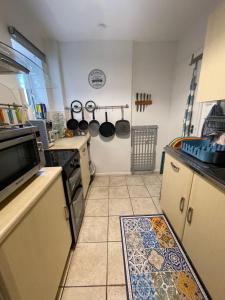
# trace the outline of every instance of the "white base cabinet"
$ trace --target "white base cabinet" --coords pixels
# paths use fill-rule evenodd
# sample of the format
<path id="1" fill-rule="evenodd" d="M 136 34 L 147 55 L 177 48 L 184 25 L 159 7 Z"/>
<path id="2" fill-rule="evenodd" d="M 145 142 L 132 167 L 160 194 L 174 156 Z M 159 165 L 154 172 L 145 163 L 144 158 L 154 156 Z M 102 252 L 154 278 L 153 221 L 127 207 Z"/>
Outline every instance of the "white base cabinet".
<path id="1" fill-rule="evenodd" d="M 68 222 L 65 217 L 65 198 L 61 176 L 59 176 L 52 184 L 35 205 L 9 235 L 0 246 L 0 289 L 4 300 L 54 300 L 56 295 L 57 291 L 70 249 L 71 243 L 71 236 Z"/>
<path id="2" fill-rule="evenodd" d="M 208 290 L 214 300 L 225 300 L 225 287 L 224 283 L 225 275 L 225 216 L 224 217 L 225 209 L 225 194 L 210 184 L 210 183 L 200 176 L 195 174 L 194 177 L 193 182 L 187 215 L 187 220 L 184 231 L 183 242 L 184 247 L 191 259 L 200 276 Z"/>
<path id="3" fill-rule="evenodd" d="M 172 225 L 175 232 L 179 238 L 204 284 L 208 290 L 213 300 L 225 300 L 225 286 L 223 282 L 225 277 L 225 209 L 225 193 L 204 178 L 193 171 L 175 159 L 166 153 L 161 196 L 161 207 Z M 185 197 L 185 204 L 182 205 L 181 197 Z"/>
<path id="4" fill-rule="evenodd" d="M 164 167 L 164 171 L 162 184 L 161 197 L 160 203 L 161 207 L 165 213 L 174 229 L 179 239 L 181 240 L 183 235 L 186 214 L 193 176 L 193 171 L 188 168 L 172 157 L 170 155 L 166 154 Z"/>

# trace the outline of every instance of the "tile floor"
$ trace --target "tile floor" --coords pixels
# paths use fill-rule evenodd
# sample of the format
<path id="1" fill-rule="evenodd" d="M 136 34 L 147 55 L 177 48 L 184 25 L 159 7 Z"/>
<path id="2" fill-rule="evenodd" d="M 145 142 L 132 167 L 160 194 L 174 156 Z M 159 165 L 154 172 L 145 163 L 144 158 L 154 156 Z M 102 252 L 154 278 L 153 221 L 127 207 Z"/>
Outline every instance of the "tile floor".
<path id="1" fill-rule="evenodd" d="M 126 300 L 126 293 L 124 269 L 120 229 L 119 216 L 124 215 L 129 215 L 148 214 L 161 212 L 159 200 L 161 185 L 161 176 L 155 172 L 147 175 L 111 176 L 100 176 L 96 177 L 91 186 L 87 198 L 85 214 L 77 245 L 75 250 L 72 256 L 65 283 L 62 289 L 62 300 Z"/>

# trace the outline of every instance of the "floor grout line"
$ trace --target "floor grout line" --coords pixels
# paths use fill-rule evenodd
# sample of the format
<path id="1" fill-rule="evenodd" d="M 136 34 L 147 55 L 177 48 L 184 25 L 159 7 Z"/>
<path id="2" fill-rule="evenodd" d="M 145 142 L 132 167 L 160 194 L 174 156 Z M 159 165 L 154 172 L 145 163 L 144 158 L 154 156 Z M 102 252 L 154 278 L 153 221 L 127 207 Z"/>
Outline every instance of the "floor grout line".
<path id="1" fill-rule="evenodd" d="M 108 282 L 108 258 L 109 248 L 108 250 L 109 244 L 109 240 L 108 242 L 109 236 L 109 198 L 108 200 L 108 221 L 107 236 L 107 256 L 106 271 L 106 300 L 108 299 L 108 294 L 107 290 Z M 108 192 L 109 194 L 109 190 L 108 188 Z"/>
<path id="2" fill-rule="evenodd" d="M 73 287 L 73 285 L 69 286 L 65 286 L 65 289 L 70 288 L 80 288 L 95 287 L 106 287 L 110 286 L 109 287 L 113 286 L 114 288 L 114 286 L 119 287 L 123 287 L 127 285 L 125 284 L 111 284 L 107 285 L 88 285 L 78 286 L 74 285 Z"/>
<path id="3" fill-rule="evenodd" d="M 154 200 L 149 191 L 145 182 L 142 177 L 142 179 L 144 183 L 144 185 L 128 185 L 126 179 L 126 184 L 124 185 L 116 186 L 118 185 L 112 186 L 110 186 L 110 184 L 106 186 L 93 186 L 90 188 L 96 187 L 100 187 L 107 188 L 107 195 L 109 196 L 102 198 L 90 199 L 88 198 L 86 202 L 86 206 L 88 201 L 97 200 L 95 201 L 102 200 L 106 200 L 107 198 L 108 204 L 108 215 L 100 216 L 90 216 L 86 215 L 83 217 L 90 218 L 94 218 L 98 217 L 103 218 L 108 218 L 107 229 L 107 237 L 106 241 L 95 241 L 79 242 L 78 244 L 92 243 L 105 244 L 107 245 L 106 270 L 106 285 L 93 285 L 79 286 L 75 285 L 71 286 L 67 286 L 65 285 L 67 281 L 68 275 L 70 271 L 72 258 L 71 258 L 66 276 L 66 278 L 63 286 L 60 287 L 63 289 L 60 299 L 62 299 L 64 290 L 68 288 L 72 288 L 99 287 L 106 287 L 106 300 L 108 299 L 107 287 L 114 286 L 122 287 L 127 285 L 125 284 L 108 284 L 108 279 L 109 257 L 109 243 L 122 243 L 122 241 L 120 240 L 113 241 L 109 241 L 109 218 L 112 217 L 120 217 L 121 215 L 118 214 L 114 215 L 110 215 L 110 211 L 109 204 L 110 199 L 121 199 L 119 198 L 110 198 L 109 195 L 109 191 L 111 187 L 116 188 L 118 188 L 126 186 L 126 187 L 129 197 L 125 199 L 129 199 L 131 206 L 132 210 L 132 214 L 135 215 L 134 212 L 134 208 L 132 202 L 132 198 L 150 198 L 157 212 L 159 212 Z M 131 197 L 130 194 L 129 190 L 129 186 L 143 186 L 147 189 L 149 196 L 150 197 Z M 122 216 L 126 216 L 130 216 L 130 214 L 126 214 Z M 72 256 L 73 258 L 74 254 L 74 249 Z M 161 183 L 160 181 L 160 185 L 161 187 Z M 149 185 L 153 185 L 155 184 L 151 184 Z"/>

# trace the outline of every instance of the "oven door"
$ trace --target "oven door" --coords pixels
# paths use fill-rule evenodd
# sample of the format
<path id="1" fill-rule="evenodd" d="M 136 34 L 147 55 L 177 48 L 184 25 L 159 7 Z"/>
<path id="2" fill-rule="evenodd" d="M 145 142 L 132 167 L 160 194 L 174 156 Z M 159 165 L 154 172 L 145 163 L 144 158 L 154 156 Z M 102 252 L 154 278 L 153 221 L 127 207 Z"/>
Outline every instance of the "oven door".
<path id="1" fill-rule="evenodd" d="M 70 194 L 71 195 L 73 196 L 75 191 L 80 184 L 81 180 L 81 170 L 79 164 L 78 167 L 74 169 L 74 170 L 71 175 L 70 175 L 68 179 L 68 183 Z"/>
<path id="2" fill-rule="evenodd" d="M 40 159 L 37 146 L 35 133 L 25 136 L 5 141 L 0 143 L 0 197 L 0 201 L 4 199 L 15 190 L 20 186 L 27 180 L 33 176 L 39 169 L 40 163 Z"/>
<path id="3" fill-rule="evenodd" d="M 71 220 L 72 218 L 73 231 L 75 243 L 77 241 L 83 218 L 84 214 L 85 206 L 84 208 L 84 203 L 83 190 L 82 186 L 79 186 L 76 191 L 72 200 L 70 204 Z"/>

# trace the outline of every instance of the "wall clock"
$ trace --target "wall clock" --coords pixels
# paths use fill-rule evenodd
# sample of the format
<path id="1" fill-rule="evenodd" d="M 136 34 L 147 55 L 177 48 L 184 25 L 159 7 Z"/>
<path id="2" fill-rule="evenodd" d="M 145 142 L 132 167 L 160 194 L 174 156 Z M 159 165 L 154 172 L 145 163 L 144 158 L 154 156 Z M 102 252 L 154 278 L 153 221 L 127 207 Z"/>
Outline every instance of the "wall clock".
<path id="1" fill-rule="evenodd" d="M 106 81 L 106 76 L 104 72 L 102 70 L 98 69 L 94 69 L 89 73 L 88 78 L 88 79 L 90 86 L 96 89 L 100 89 L 101 88 L 105 85 Z"/>

